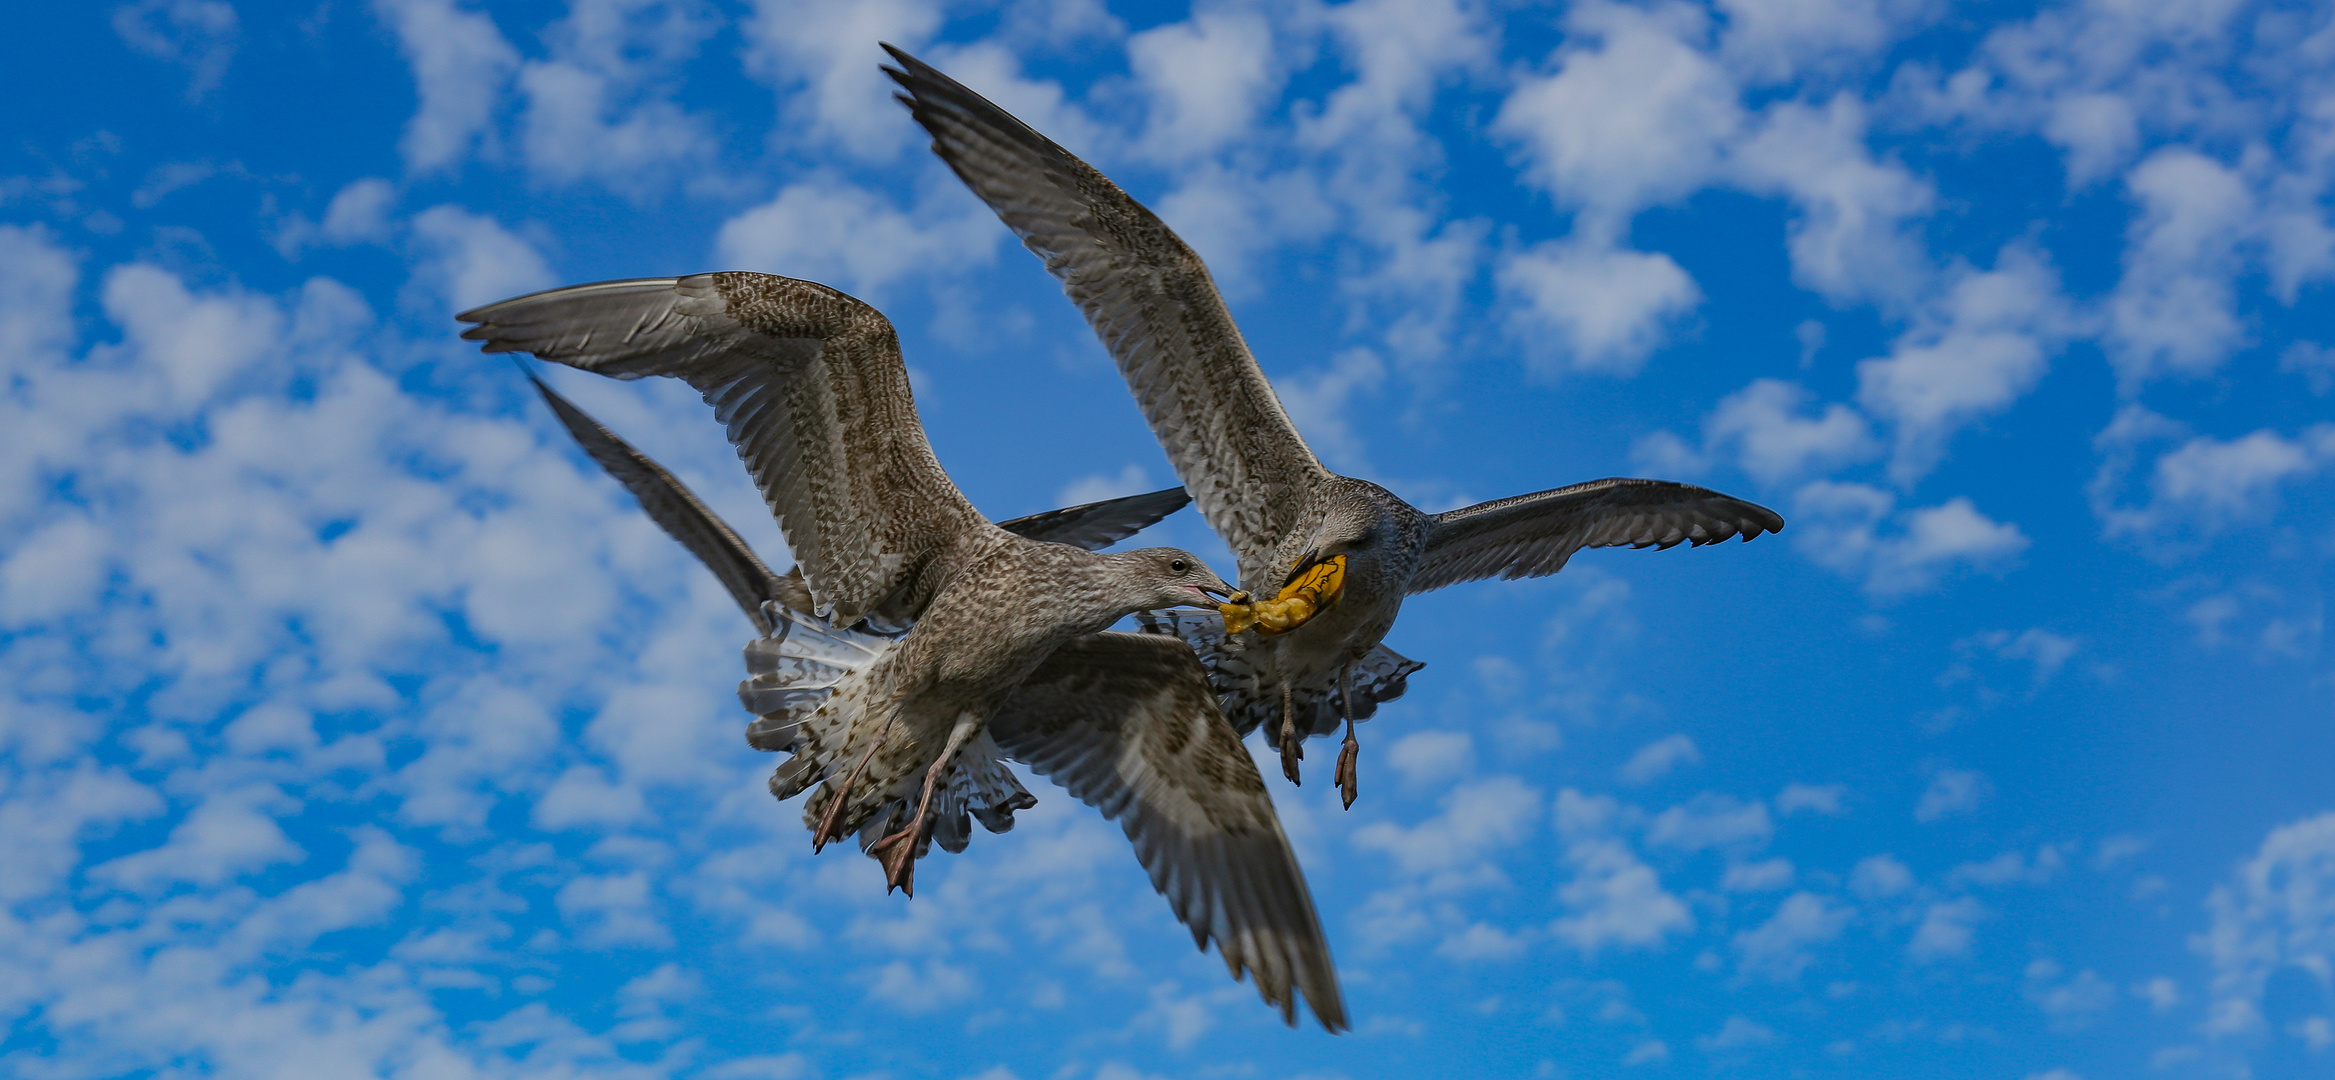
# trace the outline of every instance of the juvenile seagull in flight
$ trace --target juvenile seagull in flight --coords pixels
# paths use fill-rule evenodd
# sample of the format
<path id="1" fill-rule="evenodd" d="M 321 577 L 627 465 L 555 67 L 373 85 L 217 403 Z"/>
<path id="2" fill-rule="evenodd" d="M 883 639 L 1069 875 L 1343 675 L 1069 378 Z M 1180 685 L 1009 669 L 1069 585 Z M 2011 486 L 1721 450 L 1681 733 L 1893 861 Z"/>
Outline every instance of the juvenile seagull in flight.
<path id="1" fill-rule="evenodd" d="M 939 792 L 943 821 L 971 811 L 985 817 L 1029 797 L 999 759 L 987 723 L 1024 679 L 1061 646 L 1139 610 L 1211 605 L 1233 591 L 1195 555 L 1166 547 L 1105 554 L 1017 536 L 982 517 L 940 468 L 917 418 L 895 330 L 876 309 L 825 286 L 771 275 L 719 273 L 574 286 L 505 301 L 458 315 L 488 352 L 517 351 L 622 379 L 664 374 L 689 381 L 713 408 L 796 554 L 817 615 L 843 628 L 861 621 L 914 628 L 826 688 L 816 708 L 772 735 L 795 750 L 771 781 L 781 799 L 820 785 L 803 811 L 816 848 L 855 830 L 883 860 L 889 886 L 909 889 Z"/>
<path id="2" fill-rule="evenodd" d="M 933 138 L 932 148 L 1058 278 L 1116 361 L 1150 426 L 1207 522 L 1237 555 L 1242 586 L 1274 600 L 1225 610 L 1230 626 L 1208 616 L 1167 620 L 1199 650 L 1231 719 L 1245 734 L 1279 712 L 1278 731 L 1266 724 L 1291 782 L 1297 782 L 1302 736 L 1332 732 L 1342 717 L 1346 734 L 1335 778 L 1348 808 L 1357 794 L 1355 722 L 1401 693 L 1418 666 L 1381 645 L 1406 596 L 1484 577 L 1520 578 L 1555 574 L 1580 547 L 1700 545 L 1781 530 L 1784 520 L 1772 510 L 1689 484 L 1613 477 L 1427 515 L 1375 483 L 1330 472 L 1308 450 L 1254 359 L 1201 259 L 1154 214 L 1090 166 L 984 98 L 898 48 L 886 45 L 903 103 Z"/>
<path id="3" fill-rule="evenodd" d="M 1293 1024 L 1298 991 L 1327 1031 L 1348 1026 L 1335 971 L 1306 883 L 1254 764 L 1221 711 L 1193 652 L 1180 640 L 1152 634 L 1103 633 L 1072 639 L 1039 664 L 990 719 L 989 732 L 1007 758 L 1024 762 L 1120 824 L 1154 883 L 1203 950 L 1214 939 L 1236 979 L 1253 969 L 1262 998 Z M 813 601 L 801 573 L 773 574 L 745 541 L 673 475 L 529 374 L 531 380 L 578 444 L 636 497 L 652 520 L 704 562 L 762 633 L 746 650 L 750 677 L 739 685 L 740 700 L 759 717 L 746 731 L 749 744 L 761 750 L 790 750 L 799 719 L 827 698 L 840 669 L 864 665 L 890 643 L 812 622 Z M 1000 529 L 1090 549 L 1121 540 L 1185 505 L 1179 488 L 999 522 Z M 937 818 L 932 837 L 952 853 L 966 847 L 971 825 L 962 811 Z M 999 833 L 1013 826 L 1013 811 L 1035 804 L 1027 794 L 988 807 L 982 824 Z"/>

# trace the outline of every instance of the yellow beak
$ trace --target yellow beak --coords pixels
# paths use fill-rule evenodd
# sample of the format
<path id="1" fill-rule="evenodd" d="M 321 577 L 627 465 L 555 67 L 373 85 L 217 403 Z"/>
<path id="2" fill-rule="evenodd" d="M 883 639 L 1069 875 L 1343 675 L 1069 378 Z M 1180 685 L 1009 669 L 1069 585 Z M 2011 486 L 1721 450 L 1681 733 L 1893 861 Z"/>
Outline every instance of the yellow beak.
<path id="1" fill-rule="evenodd" d="M 1228 633 L 1239 633 L 1252 628 L 1265 635 L 1275 635 L 1295 629 L 1335 604 L 1341 595 L 1347 562 L 1346 555 L 1335 555 L 1309 567 L 1279 592 L 1274 600 L 1249 603 L 1228 603 L 1219 605 Z"/>

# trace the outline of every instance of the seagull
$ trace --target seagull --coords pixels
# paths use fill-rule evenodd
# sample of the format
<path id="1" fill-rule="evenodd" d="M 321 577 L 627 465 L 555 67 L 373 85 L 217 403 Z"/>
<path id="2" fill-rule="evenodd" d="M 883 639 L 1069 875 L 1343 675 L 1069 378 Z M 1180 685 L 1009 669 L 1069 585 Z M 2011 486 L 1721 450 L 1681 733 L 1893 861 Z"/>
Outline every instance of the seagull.
<path id="1" fill-rule="evenodd" d="M 1056 276 L 1112 355 L 1171 464 L 1210 526 L 1236 554 L 1241 586 L 1271 600 L 1225 607 L 1222 617 L 1177 615 L 1154 620 L 1189 638 L 1207 665 L 1228 715 L 1243 733 L 1265 725 L 1290 783 L 1298 782 L 1302 737 L 1346 729 L 1335 779 L 1349 810 L 1358 793 L 1356 721 L 1401 693 L 1419 666 L 1382 645 L 1406 596 L 1486 577 L 1513 579 L 1556 574 L 1581 547 L 1701 545 L 1783 529 L 1775 511 L 1700 487 L 1661 480 L 1608 478 L 1428 515 L 1372 481 L 1333 474 L 1308 450 L 1251 353 L 1200 257 L 1155 215 L 1091 166 L 942 72 L 887 44 L 900 100 L 933 138 L 932 149 Z"/>
<path id="2" fill-rule="evenodd" d="M 1144 868 L 1203 950 L 1214 939 L 1236 979 L 1252 969 L 1264 1000 L 1294 1024 L 1296 990 L 1327 1031 L 1348 1027 L 1333 963 L 1306 884 L 1254 763 L 1216 702 L 1205 672 L 1185 642 L 1160 635 L 1106 632 L 1071 639 L 1038 665 L 990 719 L 989 731 L 1006 757 L 1027 764 L 1121 825 Z M 800 569 L 775 575 L 740 536 L 673 475 L 529 373 L 528 377 L 576 442 L 636 497 L 650 517 L 713 572 L 761 634 L 746 649 L 750 677 L 739 686 L 741 700 L 758 718 L 746 731 L 749 744 L 760 750 L 790 750 L 798 715 L 826 699 L 836 668 L 880 656 L 886 644 L 818 622 Z M 1180 487 L 999 522 L 1007 532 L 1091 549 L 1117 542 L 1180 508 L 1188 499 Z M 937 819 L 933 838 L 948 851 L 962 851 L 971 825 L 961 814 Z M 1014 811 L 1035 804 L 1028 795 L 989 806 L 983 824 L 997 833 L 1012 828 Z"/>
<path id="3" fill-rule="evenodd" d="M 1016 535 L 981 516 L 940 467 L 917 418 L 895 330 L 877 309 L 824 285 L 766 274 L 716 273 L 580 285 L 507 300 L 457 315 L 487 352 L 517 352 L 622 379 L 664 374 L 688 381 L 715 410 L 797 557 L 816 617 L 834 624 L 914 625 L 865 664 L 842 672 L 783 738 L 795 754 L 772 775 L 772 791 L 783 800 L 819 785 L 803 810 L 815 850 L 851 831 L 884 863 L 887 886 L 913 892 L 913 866 L 927 844 L 938 792 L 941 821 L 975 811 L 986 817 L 1029 797 L 1000 760 L 986 724 L 1017 686 L 1060 646 L 1140 610 L 1213 605 L 1235 592 L 1195 555 L 1167 547 L 1102 554 Z"/>

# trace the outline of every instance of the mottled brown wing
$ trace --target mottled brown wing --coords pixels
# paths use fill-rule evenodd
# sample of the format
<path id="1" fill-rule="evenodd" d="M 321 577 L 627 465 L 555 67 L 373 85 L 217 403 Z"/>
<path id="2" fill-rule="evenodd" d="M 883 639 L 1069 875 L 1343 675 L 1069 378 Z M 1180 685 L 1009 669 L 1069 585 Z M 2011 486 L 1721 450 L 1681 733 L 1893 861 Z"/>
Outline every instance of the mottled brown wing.
<path id="1" fill-rule="evenodd" d="M 1305 505 L 1308 491 L 1328 475 L 1297 432 L 1248 348 L 1200 258 L 1152 213 L 1093 168 L 985 99 L 903 51 L 885 46 L 900 67 L 886 70 L 906 92 L 900 98 L 934 138 L 933 149 L 1058 278 L 1118 364 L 1153 432 L 1206 520 L 1239 558 L 1244 586 L 1271 576 L 1274 550 Z"/>
<path id="2" fill-rule="evenodd" d="M 1074 640 L 1033 673 L 992 720 L 990 730 L 1003 750 L 1121 824 L 1153 882 L 1204 951 L 1212 939 L 1236 979 L 1251 971 L 1262 996 L 1293 1025 L 1299 992 L 1327 1030 L 1342 1031 L 1347 1024 L 1333 963 L 1300 867 L 1279 825 L 1270 796 L 1238 736 L 1224 718 L 1191 649 L 1175 637 L 1104 632 Z"/>
<path id="3" fill-rule="evenodd" d="M 1423 558 L 1409 585 L 1414 594 L 1466 581 L 1496 576 L 1511 579 L 1550 575 L 1560 571 L 1573 553 L 1584 547 L 1620 546 L 1665 548 L 1681 543 L 1698 546 L 1740 536 L 1747 541 L 1764 532 L 1780 532 L 1785 521 L 1770 509 L 1693 485 L 1646 479 L 1610 478 L 1480 504 L 1435 515 Z"/>
<path id="4" fill-rule="evenodd" d="M 894 329 L 879 311 L 838 291 L 810 282 L 752 273 L 714 273 L 675 279 L 644 279 L 575 286 L 504 301 L 458 315 L 474 325 L 462 334 L 492 352 L 518 351 L 621 379 L 667 374 L 690 382 L 713 408 L 788 539 L 820 612 L 847 626 L 902 588 L 933 556 L 972 530 L 990 528 L 937 463 L 916 413 Z"/>
<path id="5" fill-rule="evenodd" d="M 799 577 L 782 577 L 769 569 L 742 538 L 669 471 L 619 437 L 529 372 L 527 377 L 580 447 L 633 494 L 653 521 L 697 557 L 712 572 L 765 637 L 774 627 L 762 608 L 765 602 L 787 603 L 791 594 L 800 594 L 804 603 L 787 605 L 808 611 L 808 595 Z"/>

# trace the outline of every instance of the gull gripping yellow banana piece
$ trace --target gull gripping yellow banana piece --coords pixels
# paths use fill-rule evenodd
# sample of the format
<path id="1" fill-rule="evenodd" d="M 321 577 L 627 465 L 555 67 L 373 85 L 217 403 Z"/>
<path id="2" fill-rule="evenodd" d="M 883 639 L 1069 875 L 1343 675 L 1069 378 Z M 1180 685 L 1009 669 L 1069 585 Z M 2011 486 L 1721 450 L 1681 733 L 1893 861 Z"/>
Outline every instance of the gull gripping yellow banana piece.
<path id="1" fill-rule="evenodd" d="M 1293 630 L 1336 602 L 1341 593 L 1347 556 L 1336 555 L 1314 565 L 1280 591 L 1275 599 L 1250 603 L 1228 603 L 1219 605 L 1229 635 L 1252 629 L 1266 635 L 1274 635 Z"/>

